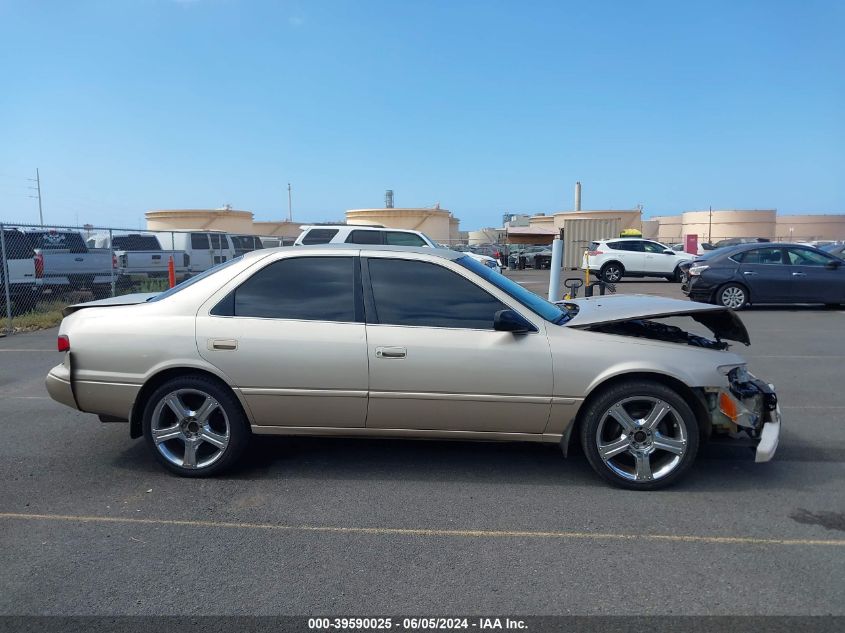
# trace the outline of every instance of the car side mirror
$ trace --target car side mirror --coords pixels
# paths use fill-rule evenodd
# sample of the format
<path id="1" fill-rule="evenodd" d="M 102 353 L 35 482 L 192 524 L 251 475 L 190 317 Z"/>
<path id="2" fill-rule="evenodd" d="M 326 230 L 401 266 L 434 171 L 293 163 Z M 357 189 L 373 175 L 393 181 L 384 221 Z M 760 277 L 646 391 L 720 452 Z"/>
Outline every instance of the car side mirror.
<path id="1" fill-rule="evenodd" d="M 674 255 L 675 253 L 676 252 L 670 249 L 667 249 L 663 251 L 663 254 L 670 255 Z"/>
<path id="2" fill-rule="evenodd" d="M 841 262 L 835 260 L 831 260 L 825 264 L 825 268 L 833 270 L 837 269 L 841 266 Z"/>
<path id="3" fill-rule="evenodd" d="M 502 331 L 511 332 L 515 334 L 536 331 L 535 327 L 523 317 L 514 311 L 506 309 L 497 311 L 494 316 L 493 326 L 495 331 Z"/>

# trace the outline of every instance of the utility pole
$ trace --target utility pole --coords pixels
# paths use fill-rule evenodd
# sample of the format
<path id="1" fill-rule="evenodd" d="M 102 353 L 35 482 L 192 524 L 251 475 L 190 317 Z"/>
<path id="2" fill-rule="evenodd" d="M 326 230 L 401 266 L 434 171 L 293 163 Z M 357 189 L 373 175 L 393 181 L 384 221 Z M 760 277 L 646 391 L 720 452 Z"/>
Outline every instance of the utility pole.
<path id="1" fill-rule="evenodd" d="M 708 234 L 708 243 L 712 243 L 712 204 L 709 208 L 709 213 Z"/>
<path id="2" fill-rule="evenodd" d="M 29 189 L 37 191 L 37 196 L 29 196 L 38 199 L 39 215 L 39 220 L 42 227 L 44 226 L 43 219 L 42 203 L 42 199 L 40 185 L 40 177 L 39 170 L 37 167 L 36 172 L 36 179 L 28 179 L 29 181 L 36 182 L 36 187 L 29 187 Z"/>
<path id="3" fill-rule="evenodd" d="M 291 189 L 291 185 L 289 182 L 287 186 L 288 194 L 288 221 L 291 222 L 292 220 L 292 206 Z"/>

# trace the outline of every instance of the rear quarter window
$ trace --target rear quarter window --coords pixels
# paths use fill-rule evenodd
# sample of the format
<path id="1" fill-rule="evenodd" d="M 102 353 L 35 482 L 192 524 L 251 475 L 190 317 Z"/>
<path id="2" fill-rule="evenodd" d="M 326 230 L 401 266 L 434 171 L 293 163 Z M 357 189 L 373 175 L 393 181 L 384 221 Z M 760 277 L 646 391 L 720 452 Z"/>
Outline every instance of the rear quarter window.
<path id="1" fill-rule="evenodd" d="M 337 229 L 310 229 L 302 239 L 302 245 L 327 244 L 337 235 L 338 231 Z"/>

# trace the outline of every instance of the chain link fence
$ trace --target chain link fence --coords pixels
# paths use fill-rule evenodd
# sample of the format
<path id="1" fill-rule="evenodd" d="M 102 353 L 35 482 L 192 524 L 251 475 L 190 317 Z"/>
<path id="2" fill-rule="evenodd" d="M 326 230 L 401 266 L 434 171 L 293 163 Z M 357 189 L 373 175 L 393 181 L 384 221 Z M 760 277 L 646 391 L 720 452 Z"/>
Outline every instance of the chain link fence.
<path id="1" fill-rule="evenodd" d="M 157 231 L 95 226 L 40 225 L 0 222 L 0 335 L 55 326 L 60 322 L 62 309 L 70 304 L 141 292 L 160 292 L 168 288 L 172 281 L 176 283 L 244 253 L 261 248 L 293 244 L 293 238 L 263 238 L 251 235 L 237 235 L 207 230 Z"/>

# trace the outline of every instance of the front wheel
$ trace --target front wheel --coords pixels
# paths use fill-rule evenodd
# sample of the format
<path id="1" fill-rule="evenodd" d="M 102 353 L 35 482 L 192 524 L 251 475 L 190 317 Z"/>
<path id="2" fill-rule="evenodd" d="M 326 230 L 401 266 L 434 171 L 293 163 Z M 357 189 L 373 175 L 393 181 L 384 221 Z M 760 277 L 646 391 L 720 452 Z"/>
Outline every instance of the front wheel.
<path id="1" fill-rule="evenodd" d="M 249 426 L 239 403 L 231 391 L 209 378 L 201 376 L 187 376 L 173 379 L 156 389 L 146 403 L 143 421 L 143 432 L 148 445 L 159 462 L 172 472 L 180 476 L 197 477 L 214 475 L 230 467 L 239 457 L 249 440 Z"/>
<path id="2" fill-rule="evenodd" d="M 716 296 L 716 302 L 720 305 L 735 310 L 741 310 L 748 302 L 748 294 L 745 288 L 738 284 L 726 284 L 719 289 Z"/>
<path id="3" fill-rule="evenodd" d="M 670 485 L 680 478 L 693 463 L 699 445 L 699 427 L 694 413 L 684 399 L 670 388 L 660 383 L 648 381 L 637 381 L 610 387 L 589 404 L 582 417 L 581 430 L 581 442 L 589 463 L 598 474 L 612 484 L 629 489 L 652 490 Z"/>

